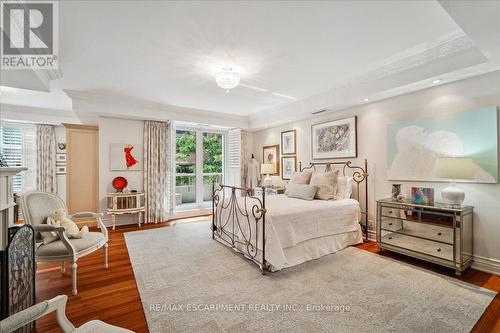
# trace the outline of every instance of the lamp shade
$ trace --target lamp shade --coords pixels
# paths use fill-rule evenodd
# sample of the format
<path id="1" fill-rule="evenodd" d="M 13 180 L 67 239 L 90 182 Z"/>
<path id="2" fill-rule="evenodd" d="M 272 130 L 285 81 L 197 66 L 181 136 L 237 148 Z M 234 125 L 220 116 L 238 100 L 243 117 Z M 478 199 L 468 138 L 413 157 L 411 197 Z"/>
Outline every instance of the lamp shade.
<path id="1" fill-rule="evenodd" d="M 261 174 L 272 174 L 276 173 L 276 168 L 275 164 L 262 164 L 261 167 Z"/>
<path id="2" fill-rule="evenodd" d="M 435 165 L 434 172 L 435 177 L 456 180 L 462 179 L 460 180 L 474 179 L 476 163 L 470 158 L 464 157 L 442 157 L 436 159 Z"/>

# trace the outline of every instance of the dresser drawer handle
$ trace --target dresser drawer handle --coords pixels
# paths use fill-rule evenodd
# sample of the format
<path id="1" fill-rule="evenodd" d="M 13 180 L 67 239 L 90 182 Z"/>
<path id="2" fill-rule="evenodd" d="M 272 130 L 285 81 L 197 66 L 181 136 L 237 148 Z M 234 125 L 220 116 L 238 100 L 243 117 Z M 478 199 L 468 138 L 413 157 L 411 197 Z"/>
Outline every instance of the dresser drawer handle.
<path id="1" fill-rule="evenodd" d="M 391 222 L 387 225 L 392 226 L 394 224 Z"/>
<path id="2" fill-rule="evenodd" d="M 392 214 L 394 212 L 391 210 L 390 209 L 389 214 Z"/>
<path id="3" fill-rule="evenodd" d="M 437 235 L 440 236 L 443 234 L 440 232 L 438 232 Z"/>
<path id="4" fill-rule="evenodd" d="M 388 237 L 389 240 L 393 239 L 391 238 L 393 237 Z"/>
<path id="5" fill-rule="evenodd" d="M 438 247 L 437 252 L 440 252 L 441 250 L 441 248 L 439 248 Z"/>

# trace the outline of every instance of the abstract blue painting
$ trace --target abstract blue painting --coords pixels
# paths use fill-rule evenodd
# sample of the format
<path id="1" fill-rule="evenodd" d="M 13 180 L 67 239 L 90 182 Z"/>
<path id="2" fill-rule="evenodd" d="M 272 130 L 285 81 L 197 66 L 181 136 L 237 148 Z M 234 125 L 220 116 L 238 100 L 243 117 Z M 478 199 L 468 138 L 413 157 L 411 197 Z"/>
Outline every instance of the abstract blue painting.
<path id="1" fill-rule="evenodd" d="M 498 144 L 497 121 L 497 107 L 493 106 L 471 111 L 454 113 L 441 116 L 413 119 L 387 125 L 387 152 L 388 180 L 424 181 L 444 181 L 433 176 L 435 160 L 440 157 L 467 157 L 472 158 L 475 164 L 474 178 L 471 182 L 482 183 L 498 183 Z"/>

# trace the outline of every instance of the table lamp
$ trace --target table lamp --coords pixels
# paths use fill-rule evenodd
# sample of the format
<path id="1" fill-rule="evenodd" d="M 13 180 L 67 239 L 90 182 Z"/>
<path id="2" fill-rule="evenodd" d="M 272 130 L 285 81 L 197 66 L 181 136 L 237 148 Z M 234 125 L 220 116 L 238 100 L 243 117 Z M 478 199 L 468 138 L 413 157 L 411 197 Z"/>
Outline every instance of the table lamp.
<path id="1" fill-rule="evenodd" d="M 451 180 L 450 186 L 444 188 L 441 192 L 442 198 L 444 202 L 455 206 L 460 206 L 463 202 L 465 198 L 465 192 L 461 189 L 457 187 L 455 181 L 458 180 L 467 180 L 474 179 L 475 169 L 475 163 L 471 158 L 463 157 L 442 157 L 436 159 L 434 171 L 435 177 Z"/>
<path id="2" fill-rule="evenodd" d="M 264 180 L 264 185 L 268 187 L 272 185 L 272 180 L 270 176 L 270 174 L 272 174 L 276 173 L 276 169 L 275 164 L 262 164 L 261 167 L 261 174 L 265 174 L 266 176 L 266 178 Z"/>

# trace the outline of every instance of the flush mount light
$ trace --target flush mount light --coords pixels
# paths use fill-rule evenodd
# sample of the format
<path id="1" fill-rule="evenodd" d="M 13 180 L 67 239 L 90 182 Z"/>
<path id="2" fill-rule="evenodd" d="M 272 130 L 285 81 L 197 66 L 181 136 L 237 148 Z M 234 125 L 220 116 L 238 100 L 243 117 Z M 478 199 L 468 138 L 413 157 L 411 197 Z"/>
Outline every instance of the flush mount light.
<path id="1" fill-rule="evenodd" d="M 229 90 L 234 88 L 238 85 L 240 81 L 240 77 L 238 73 L 237 73 L 230 67 L 224 67 L 220 72 L 216 73 L 215 78 L 217 85 L 228 92 Z"/>
<path id="2" fill-rule="evenodd" d="M 437 84 L 441 82 L 443 80 L 439 79 L 436 79 L 432 81 L 433 84 Z"/>
<path id="3" fill-rule="evenodd" d="M 366 98 L 365 97 L 364 102 L 368 102 L 369 100 L 370 99 Z"/>

